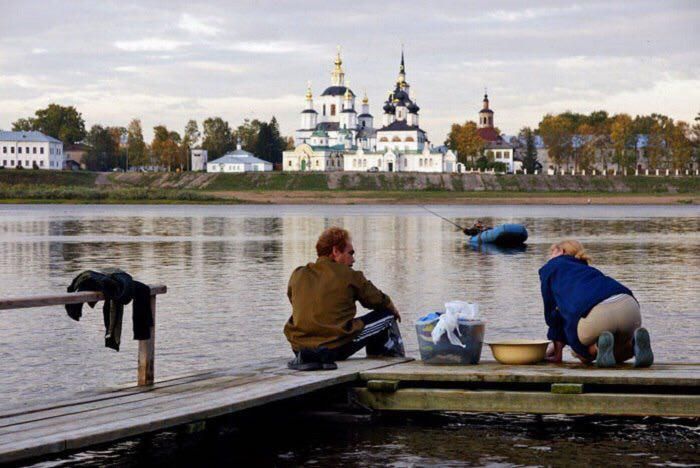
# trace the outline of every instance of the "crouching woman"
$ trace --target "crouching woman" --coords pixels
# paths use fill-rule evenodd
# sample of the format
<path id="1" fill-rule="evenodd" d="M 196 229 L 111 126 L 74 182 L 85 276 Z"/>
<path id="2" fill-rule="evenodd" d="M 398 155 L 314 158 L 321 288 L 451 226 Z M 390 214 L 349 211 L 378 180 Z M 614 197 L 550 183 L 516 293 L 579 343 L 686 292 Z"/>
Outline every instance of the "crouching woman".
<path id="1" fill-rule="evenodd" d="M 622 284 L 589 265 L 590 260 L 580 242 L 573 240 L 566 240 L 551 246 L 549 261 L 539 271 L 546 324 L 549 328 L 547 337 L 553 342 L 547 352 L 547 360 L 551 362 L 561 362 L 563 348 L 568 344 L 583 363 L 596 362 L 597 367 L 611 367 L 635 356 L 635 367 L 648 367 L 654 362 L 648 330 L 641 328 L 641 317 L 639 305 L 632 292 Z"/>

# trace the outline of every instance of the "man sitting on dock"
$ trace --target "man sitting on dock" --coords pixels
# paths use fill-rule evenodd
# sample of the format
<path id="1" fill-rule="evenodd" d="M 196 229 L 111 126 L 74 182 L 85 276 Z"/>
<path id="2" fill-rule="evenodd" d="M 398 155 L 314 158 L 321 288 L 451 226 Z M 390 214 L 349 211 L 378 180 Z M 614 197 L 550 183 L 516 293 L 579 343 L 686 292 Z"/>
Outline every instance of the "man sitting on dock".
<path id="1" fill-rule="evenodd" d="M 318 258 L 315 262 L 296 268 L 289 279 L 288 296 L 292 306 L 292 314 L 284 328 L 284 332 L 295 354 L 295 358 L 287 364 L 289 368 L 298 370 L 336 369 L 335 361 L 346 359 L 364 347 L 368 355 L 393 356 L 405 356 L 403 344 L 397 324 L 401 317 L 390 298 L 366 279 L 362 272 L 352 269 L 355 251 L 348 230 L 331 226 L 321 234 L 316 245 Z M 356 301 L 373 311 L 361 317 L 357 317 Z"/>

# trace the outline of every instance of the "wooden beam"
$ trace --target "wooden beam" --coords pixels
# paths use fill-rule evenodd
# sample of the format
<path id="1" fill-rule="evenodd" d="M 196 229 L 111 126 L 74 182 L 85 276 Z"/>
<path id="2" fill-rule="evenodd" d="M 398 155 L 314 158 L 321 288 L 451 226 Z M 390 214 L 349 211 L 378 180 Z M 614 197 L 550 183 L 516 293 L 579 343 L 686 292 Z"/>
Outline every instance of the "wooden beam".
<path id="1" fill-rule="evenodd" d="M 373 392 L 365 388 L 352 389 L 360 403 L 372 409 L 386 411 L 443 411 L 499 413 L 504 412 L 546 414 L 563 414 L 656 416 L 700 417 L 700 395 L 623 394 L 587 394 L 571 395 L 540 392 L 478 391 L 455 389 L 434 389 L 420 388 L 400 389 L 392 393 Z"/>
<path id="2" fill-rule="evenodd" d="M 104 300 L 104 296 L 101 292 L 97 292 L 83 291 L 85 292 L 68 293 L 45 295 L 39 295 L 19 297 L 11 297 L 0 300 L 0 310 L 7 310 L 25 308 L 42 307 L 46 306 L 72 304 L 91 302 L 96 302 Z M 151 295 L 165 294 L 168 288 L 164 285 L 150 285 Z"/>
<path id="3" fill-rule="evenodd" d="M 140 340 L 138 344 L 138 369 L 137 382 L 139 386 L 151 385 L 154 383 L 155 371 L 155 341 L 156 301 L 156 296 L 152 295 L 150 299 L 153 326 L 152 324 L 150 331 L 150 339 L 146 340 Z"/>

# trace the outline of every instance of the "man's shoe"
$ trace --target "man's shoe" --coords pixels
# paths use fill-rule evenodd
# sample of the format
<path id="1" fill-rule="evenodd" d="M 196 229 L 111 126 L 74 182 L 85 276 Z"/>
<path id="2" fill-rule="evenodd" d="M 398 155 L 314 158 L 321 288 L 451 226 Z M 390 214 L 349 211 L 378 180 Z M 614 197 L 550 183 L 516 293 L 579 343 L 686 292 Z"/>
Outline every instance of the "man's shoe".
<path id="1" fill-rule="evenodd" d="M 599 336 L 597 344 L 598 349 L 596 361 L 596 366 L 600 368 L 605 368 L 614 367 L 616 364 L 614 353 L 614 337 L 612 333 L 606 331 Z"/>
<path id="2" fill-rule="evenodd" d="M 650 336 L 648 331 L 644 328 L 638 328 L 634 333 L 634 354 L 635 358 L 634 367 L 648 367 L 653 364 L 654 358 L 650 343 Z"/>
<path id="3" fill-rule="evenodd" d="M 336 370 L 338 367 L 335 361 L 334 361 L 330 352 L 327 348 L 319 348 L 318 354 L 320 358 L 321 365 L 322 370 Z"/>
<path id="4" fill-rule="evenodd" d="M 311 371 L 318 370 L 322 369 L 322 363 L 318 360 L 309 360 L 306 354 L 308 353 L 298 352 L 296 357 L 287 363 L 287 367 L 290 369 L 300 371 Z M 305 356 L 308 359 L 304 359 Z"/>

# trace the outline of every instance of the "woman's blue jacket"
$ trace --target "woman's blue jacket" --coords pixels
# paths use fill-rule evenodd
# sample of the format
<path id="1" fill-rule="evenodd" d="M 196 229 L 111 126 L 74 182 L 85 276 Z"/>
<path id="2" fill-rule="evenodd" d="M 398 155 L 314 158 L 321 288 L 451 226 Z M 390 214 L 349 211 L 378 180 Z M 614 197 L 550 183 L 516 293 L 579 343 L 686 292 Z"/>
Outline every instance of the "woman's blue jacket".
<path id="1" fill-rule="evenodd" d="M 587 348 L 579 340 L 577 332 L 578 323 L 581 318 L 586 317 L 592 308 L 609 297 L 619 294 L 625 294 L 634 295 L 628 288 L 589 265 L 584 261 L 569 255 L 560 255 L 549 260 L 539 271 L 544 309 L 545 320 L 549 328 L 547 335 L 548 339 L 566 343 L 578 354 L 584 357 L 590 357 Z"/>

